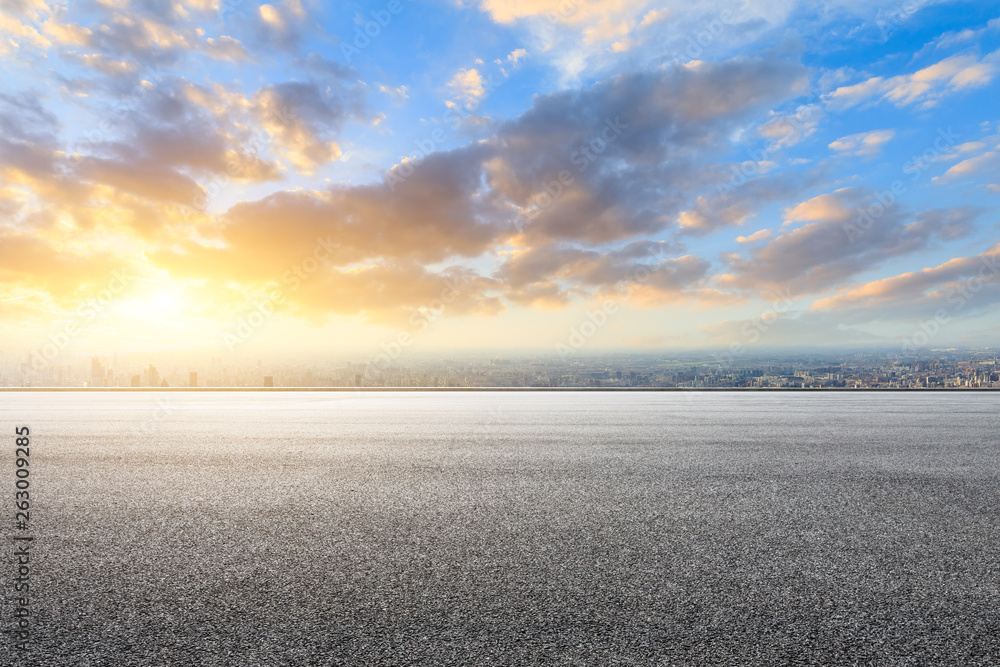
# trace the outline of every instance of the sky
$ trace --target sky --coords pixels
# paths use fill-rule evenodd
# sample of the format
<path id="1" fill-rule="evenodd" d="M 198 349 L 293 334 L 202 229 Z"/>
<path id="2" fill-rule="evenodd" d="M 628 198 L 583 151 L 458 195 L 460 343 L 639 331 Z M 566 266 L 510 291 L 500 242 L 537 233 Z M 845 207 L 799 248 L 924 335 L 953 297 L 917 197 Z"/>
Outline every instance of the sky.
<path id="1" fill-rule="evenodd" d="M 390 349 L 442 353 L 465 349 L 581 351 L 722 348 L 737 356 L 760 346 L 869 346 L 907 351 L 995 344 L 1000 330 L 1000 218 L 1000 2 L 866 1 L 431 0 L 315 1 L 4 0 L 0 19 L 0 349 L 59 355 L 163 350 L 244 353 L 346 354 Z"/>

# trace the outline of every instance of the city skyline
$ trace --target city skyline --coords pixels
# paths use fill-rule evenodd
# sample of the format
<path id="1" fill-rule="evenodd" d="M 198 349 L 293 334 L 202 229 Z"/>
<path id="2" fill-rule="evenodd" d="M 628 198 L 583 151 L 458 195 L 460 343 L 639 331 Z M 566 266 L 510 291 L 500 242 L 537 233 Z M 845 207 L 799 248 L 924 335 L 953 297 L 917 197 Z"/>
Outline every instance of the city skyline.
<path id="1" fill-rule="evenodd" d="M 161 353 L 152 357 L 111 355 L 51 366 L 40 372 L 0 354 L 0 388 L 153 389 L 293 388 L 306 389 L 507 388 L 530 389 L 563 388 L 796 389 L 1000 389 L 1000 349 L 938 349 L 927 355 L 905 357 L 894 351 L 880 350 L 832 351 L 824 349 L 797 352 L 779 348 L 738 357 L 725 350 L 668 354 L 618 352 L 563 355 L 541 353 L 524 356 L 499 356 L 484 352 L 473 355 L 459 353 L 446 358 L 423 354 L 404 358 L 384 353 L 372 358 L 311 359 L 215 357 L 179 359 L 175 353 Z"/>

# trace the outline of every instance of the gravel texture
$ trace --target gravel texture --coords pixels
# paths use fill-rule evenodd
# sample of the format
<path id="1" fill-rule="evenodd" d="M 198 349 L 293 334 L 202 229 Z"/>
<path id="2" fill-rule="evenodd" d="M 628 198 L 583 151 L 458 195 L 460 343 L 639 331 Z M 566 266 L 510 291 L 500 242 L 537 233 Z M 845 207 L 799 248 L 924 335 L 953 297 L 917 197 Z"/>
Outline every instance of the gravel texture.
<path id="1" fill-rule="evenodd" d="M 540 394 L 500 393 L 438 394 L 2 394 L 0 424 L 11 435 L 20 424 L 32 429 L 32 652 L 24 665 L 861 665 L 1000 664 L 1000 394 Z M 10 641 L 12 564 L 5 559 L 2 664 L 19 664 Z M 13 489 L 13 456 L 4 456 L 3 473 Z"/>

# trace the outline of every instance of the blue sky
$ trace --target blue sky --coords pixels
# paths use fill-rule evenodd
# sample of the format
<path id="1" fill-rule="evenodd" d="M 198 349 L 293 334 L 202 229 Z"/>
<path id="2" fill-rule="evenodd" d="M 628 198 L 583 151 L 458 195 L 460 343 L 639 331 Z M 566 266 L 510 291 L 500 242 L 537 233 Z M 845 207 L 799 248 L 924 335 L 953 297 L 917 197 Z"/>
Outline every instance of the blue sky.
<path id="1" fill-rule="evenodd" d="M 0 10 L 0 339 L 6 347 L 32 349 L 61 329 L 123 268 L 136 277 L 69 346 L 80 353 L 152 347 L 256 352 L 289 345 L 304 352 L 372 351 L 404 334 L 425 351 L 465 348 L 562 349 L 585 322 L 602 321 L 584 341 L 591 349 L 751 348 L 756 345 L 858 345 L 914 349 L 996 343 L 1000 120 L 996 112 L 1000 51 L 1000 2 L 656 2 L 645 0 L 406 0 L 362 2 L 199 0 L 192 2 L 14 0 Z M 247 317 L 263 309 L 267 315 L 248 328 Z"/>

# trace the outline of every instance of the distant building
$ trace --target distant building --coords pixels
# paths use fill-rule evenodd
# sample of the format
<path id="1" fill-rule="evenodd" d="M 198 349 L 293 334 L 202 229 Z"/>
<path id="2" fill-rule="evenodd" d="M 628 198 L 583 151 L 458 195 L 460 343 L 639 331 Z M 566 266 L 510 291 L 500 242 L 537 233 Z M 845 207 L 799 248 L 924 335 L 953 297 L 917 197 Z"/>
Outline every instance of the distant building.
<path id="1" fill-rule="evenodd" d="M 273 376 L 264 376 L 263 382 L 263 386 L 265 387 L 269 387 L 273 388 L 274 387 L 274 383 Z"/>
<path id="2" fill-rule="evenodd" d="M 130 386 L 136 388 L 140 387 L 141 377 L 140 375 L 135 375 L 131 377 Z"/>
<path id="3" fill-rule="evenodd" d="M 104 369 L 98 357 L 94 356 L 92 359 L 91 379 L 90 386 L 97 387 L 106 386 Z"/>
<path id="4" fill-rule="evenodd" d="M 197 372 L 189 372 L 189 387 L 195 388 L 198 387 L 198 376 Z"/>

